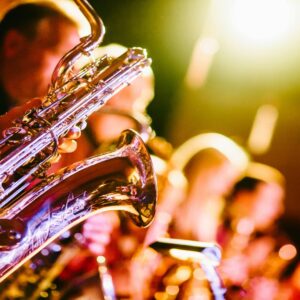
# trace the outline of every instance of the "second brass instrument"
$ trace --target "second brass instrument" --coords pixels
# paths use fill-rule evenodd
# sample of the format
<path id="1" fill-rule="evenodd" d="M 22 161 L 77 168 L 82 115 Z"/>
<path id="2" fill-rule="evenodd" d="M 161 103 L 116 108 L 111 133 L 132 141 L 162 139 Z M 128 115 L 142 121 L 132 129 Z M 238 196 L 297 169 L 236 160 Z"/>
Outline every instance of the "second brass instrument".
<path id="1" fill-rule="evenodd" d="M 163 280 L 163 285 L 159 287 L 161 289 L 158 293 L 157 291 L 155 299 L 189 299 L 200 296 L 204 299 L 212 299 L 208 292 L 210 289 L 213 295 L 213 299 L 218 300 L 224 300 L 225 289 L 216 268 L 219 264 L 221 259 L 221 250 L 217 244 L 213 243 L 167 238 L 160 238 L 160 239 L 148 246 L 166 256 L 172 257 L 176 260 L 168 266 L 168 262 L 165 267 L 166 269 L 166 275 Z M 181 286 L 183 283 L 187 287 L 182 291 L 178 288 L 171 292 L 169 286 L 173 285 L 175 287 Z M 208 288 L 203 284 L 204 278 L 208 281 Z M 202 271 L 202 278 L 198 275 Z"/>

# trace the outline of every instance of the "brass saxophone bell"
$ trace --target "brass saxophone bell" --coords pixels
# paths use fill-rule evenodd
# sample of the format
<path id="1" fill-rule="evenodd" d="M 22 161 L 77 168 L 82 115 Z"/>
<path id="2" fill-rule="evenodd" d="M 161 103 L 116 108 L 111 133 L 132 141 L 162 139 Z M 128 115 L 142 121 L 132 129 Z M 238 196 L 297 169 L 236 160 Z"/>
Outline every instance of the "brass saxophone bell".
<path id="1" fill-rule="evenodd" d="M 49 177 L 17 200 L 6 210 L 2 212 L 1 218 L 12 221 L 19 220 L 23 223 L 26 229 L 24 235 L 16 245 L 8 250 L 0 250 L 0 282 L 31 257 L 45 247 L 62 233 L 94 214 L 110 210 L 121 210 L 127 212 L 136 224 L 140 226 L 148 226 L 154 217 L 157 194 L 156 179 L 150 156 L 142 139 L 133 130 L 126 130 L 121 135 L 115 151 L 92 157 L 72 165 Z"/>

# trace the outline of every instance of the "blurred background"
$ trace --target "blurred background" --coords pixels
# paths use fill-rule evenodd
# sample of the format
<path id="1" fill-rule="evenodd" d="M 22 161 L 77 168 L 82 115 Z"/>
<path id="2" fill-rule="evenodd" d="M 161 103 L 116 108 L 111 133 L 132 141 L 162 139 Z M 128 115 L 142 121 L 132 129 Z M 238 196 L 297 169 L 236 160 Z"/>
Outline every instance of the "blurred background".
<path id="1" fill-rule="evenodd" d="M 138 46 L 146 48 L 153 62 L 156 81 L 155 98 L 148 110 L 153 120 L 153 126 L 157 134 L 164 137 L 176 146 L 192 136 L 207 131 L 215 131 L 226 135 L 237 141 L 249 151 L 254 160 L 268 164 L 277 168 L 285 175 L 287 182 L 286 212 L 282 225 L 293 233 L 296 240 L 300 221 L 300 186 L 299 181 L 300 159 L 300 101 L 300 3 L 295 0 L 184 0 L 109 0 L 90 0 L 103 20 L 107 30 L 103 44 L 116 42 L 129 47 Z"/>
<path id="2" fill-rule="evenodd" d="M 300 185 L 299 181 L 300 159 L 300 99 L 300 3 L 296 0 L 136 0 L 89 0 L 102 19 L 107 29 L 103 44 L 118 43 L 128 47 L 139 46 L 147 49 L 149 55 L 153 60 L 153 68 L 156 80 L 154 101 L 150 105 L 148 111 L 153 121 L 153 127 L 158 135 L 164 137 L 176 147 L 189 138 L 203 132 L 216 132 L 226 135 L 241 144 L 251 155 L 253 160 L 271 165 L 283 173 L 287 182 L 286 210 L 282 225 L 293 234 L 295 239 L 299 239 L 297 230 L 300 226 Z M 19 0 L 1 0 L 1 14 L 6 10 L 2 9 Z M 60 4 L 67 1 L 56 1 Z"/>

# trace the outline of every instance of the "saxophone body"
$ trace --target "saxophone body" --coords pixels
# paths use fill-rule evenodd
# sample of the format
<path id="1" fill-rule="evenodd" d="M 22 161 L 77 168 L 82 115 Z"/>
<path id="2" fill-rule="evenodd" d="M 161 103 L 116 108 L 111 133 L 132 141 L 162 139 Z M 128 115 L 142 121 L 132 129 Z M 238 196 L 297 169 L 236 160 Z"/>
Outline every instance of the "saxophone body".
<path id="1" fill-rule="evenodd" d="M 83 129 L 86 119 L 93 113 L 101 108 L 110 98 L 132 82 L 151 62 L 143 48 L 130 48 L 117 58 L 112 58 L 106 55 L 99 58 L 93 58 L 93 51 L 101 44 L 105 30 L 102 21 L 86 0 L 74 0 L 92 27 L 90 35 L 81 39 L 79 44 L 65 55 L 55 68 L 48 93 L 40 106 L 28 111 L 20 118 L 15 121 L 11 127 L 4 130 L 3 137 L 0 141 L 0 283 L 28 260 L 54 240 L 61 234 L 92 215 L 107 210 L 122 210 L 128 212 L 135 223 L 140 226 L 147 226 L 153 218 L 156 199 L 156 181 L 150 157 L 143 142 L 135 132 L 127 131 L 122 134 L 115 150 L 101 155 L 97 155 L 72 165 L 55 174 L 47 176 L 46 172 L 58 151 L 58 139 L 62 137 L 74 126 L 79 126 Z M 87 57 L 88 63 L 78 69 L 78 64 Z M 38 184 L 35 178 L 42 178 Z"/>
<path id="2" fill-rule="evenodd" d="M 71 283 L 67 284 L 61 281 L 61 277 L 67 265 L 79 255 L 83 255 L 84 250 L 81 246 L 83 237 L 77 225 L 70 230 L 66 231 L 54 241 L 41 251 L 35 255 L 20 268 L 5 280 L 2 285 L 0 291 L 0 298 L 6 299 L 20 297 L 34 299 L 38 299 L 43 295 L 48 294 L 47 299 L 63 299 L 68 292 L 68 288 L 73 291 L 74 287 Z M 113 109 L 110 107 L 104 107 L 95 113 L 98 115 L 111 115 L 125 117 L 132 121 L 134 130 L 138 132 L 139 137 L 143 140 L 151 157 L 157 183 L 158 187 L 160 175 L 156 167 L 156 160 L 162 156 L 157 157 L 156 150 L 153 151 L 153 145 L 149 148 L 148 143 L 156 140 L 155 133 L 150 125 L 151 121 L 150 116 L 136 113 L 130 113 L 120 110 Z M 109 267 L 99 266 L 99 274 L 93 274 L 96 279 L 104 277 L 98 284 L 99 293 L 107 296 L 107 280 L 105 280 L 109 274 Z M 111 143 L 102 145 L 96 150 L 95 155 L 99 156 L 116 150 L 117 141 Z M 80 276 L 73 274 L 77 281 L 76 288 L 80 285 L 85 286 L 87 282 L 80 282 Z M 83 275 L 79 274 L 88 281 L 87 276 L 91 273 Z M 81 293 L 79 288 L 75 293 Z"/>
<path id="3" fill-rule="evenodd" d="M 14 205 L 8 209 L 1 212 L 0 224 L 2 229 L 0 233 L 1 246 L 0 257 L 0 281 L 4 280 L 7 276 L 64 232 L 94 214 L 109 210 L 122 210 L 128 212 L 135 223 L 140 226 L 147 226 L 151 221 L 154 215 L 156 199 L 156 181 L 152 165 L 151 159 L 143 142 L 135 132 L 128 130 L 121 135 L 117 148 L 114 152 L 92 157 L 66 168 L 47 179 L 15 201 Z"/>

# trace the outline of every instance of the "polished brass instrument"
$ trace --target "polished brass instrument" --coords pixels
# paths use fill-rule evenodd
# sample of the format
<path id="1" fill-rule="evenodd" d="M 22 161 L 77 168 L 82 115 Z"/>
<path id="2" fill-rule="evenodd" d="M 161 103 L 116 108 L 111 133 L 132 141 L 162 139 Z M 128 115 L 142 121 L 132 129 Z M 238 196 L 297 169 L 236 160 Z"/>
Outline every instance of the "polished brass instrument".
<path id="1" fill-rule="evenodd" d="M 84 251 L 80 245 L 83 237 L 78 228 L 75 228 L 70 231 L 66 232 L 60 237 L 48 246 L 26 263 L 3 283 L 3 289 L 0 289 L 0 297 L 7 298 L 20 296 L 24 298 L 37 299 L 42 295 L 50 299 L 63 299 L 70 290 L 74 290 L 74 286 L 65 282 L 63 288 L 60 278 L 68 264 Z M 129 113 L 119 109 L 105 106 L 94 114 L 98 116 L 106 115 L 119 116 L 126 118 L 132 121 L 132 129 L 136 130 L 145 143 L 152 142 L 150 152 L 147 144 L 145 144 L 149 153 L 155 153 L 151 154 L 151 158 L 156 176 L 160 174 L 161 167 L 156 167 L 156 163 L 159 158 L 156 153 L 166 152 L 165 149 L 161 150 L 161 143 L 159 143 L 159 151 L 156 151 L 156 138 L 154 130 L 151 127 L 151 119 L 148 115 L 140 113 Z M 94 284 L 97 292 L 102 294 L 105 299 L 113 298 L 114 291 L 113 283 L 110 278 L 109 267 L 103 263 L 104 257 L 101 257 L 96 259 L 99 264 L 99 276 L 90 273 L 82 274 L 83 279 L 76 275 L 73 276 L 79 281 L 82 287 L 88 286 L 88 281 L 91 280 L 89 276 L 94 275 L 93 280 L 98 282 Z M 109 141 L 109 143 L 103 143 L 96 149 L 95 154 L 99 155 L 108 152 L 115 151 L 117 141 L 113 142 Z M 76 291 L 77 294 L 81 293 L 81 289 Z M 75 286 L 79 287 L 79 283 Z M 87 257 L 90 254 L 86 253 Z"/>
<path id="2" fill-rule="evenodd" d="M 138 226 L 147 226 L 153 218 L 156 198 L 156 181 L 150 157 L 141 139 L 132 131 L 127 131 L 122 134 L 113 152 L 95 156 L 70 166 L 59 172 L 45 178 L 40 184 L 33 186 L 34 177 L 44 177 L 52 158 L 56 156 L 59 138 L 64 136 L 73 125 L 80 125 L 82 129 L 86 119 L 105 104 L 112 96 L 132 82 L 150 63 L 145 50 L 138 48 L 129 49 L 116 59 L 106 56 L 95 59 L 92 52 L 102 41 L 105 29 L 101 20 L 86 0 L 74 0 L 91 25 L 91 35 L 83 38 L 79 44 L 62 58 L 53 73 L 52 80 L 48 93 L 41 106 L 29 111 L 21 118 L 15 121 L 12 127 L 6 129 L 0 142 L 0 275 L 0 283 L 22 265 L 64 232 L 94 214 L 108 210 L 120 210 L 127 211 Z M 38 291 L 43 291 L 49 279 L 54 277 L 61 268 L 62 261 L 67 262 L 71 252 L 67 251 L 58 262 L 58 267 L 52 269 L 52 273 L 41 283 L 33 297 L 39 296 Z M 89 63 L 78 71 L 75 70 L 75 65 L 82 57 L 88 57 Z"/>
<path id="3" fill-rule="evenodd" d="M 152 119 L 146 112 L 132 111 L 118 109 L 111 106 L 106 106 L 92 115 L 95 119 L 105 117 L 115 117 L 127 120 L 126 125 L 118 124 L 119 129 L 108 137 L 102 138 L 100 133 L 102 129 L 98 130 L 97 126 L 87 126 L 88 132 L 87 136 L 92 145 L 97 149 L 93 152 L 98 154 L 106 152 L 113 149 L 115 147 L 116 137 L 118 137 L 121 131 L 129 128 L 137 131 L 140 136 L 144 141 L 151 156 L 158 183 L 158 189 L 161 190 L 165 183 L 168 170 L 168 161 L 173 150 L 172 145 L 163 138 L 156 135 L 156 133 L 151 126 Z M 100 140 L 97 137 L 99 134 Z"/>
<path id="4" fill-rule="evenodd" d="M 66 230 L 81 222 L 93 214 L 109 210 L 121 210 L 129 212 L 134 222 L 140 226 L 147 226 L 153 218 L 156 198 L 156 181 L 150 157 L 142 140 L 132 131 L 126 131 L 121 135 L 116 151 L 99 156 L 95 156 L 68 167 L 46 179 L 33 189 L 23 195 L 7 210 L 2 210 L 0 223 L 2 227 L 1 238 L 2 247 L 0 253 L 0 281 L 4 279 L 26 261 Z"/>
<path id="5" fill-rule="evenodd" d="M 15 121 L 14 125 L 4 131 L 4 138 L 0 140 L 1 159 L 0 164 L 0 208 L 5 211 L 13 202 L 15 198 L 27 189 L 33 176 L 44 176 L 46 169 L 50 166 L 49 160 L 57 154 L 57 140 L 66 134 L 73 126 L 84 123 L 88 116 L 103 106 L 113 95 L 126 86 L 142 73 L 143 69 L 150 64 L 150 60 L 146 58 L 145 50 L 138 48 L 131 48 L 116 59 L 106 56 L 93 60 L 92 52 L 102 40 L 104 32 L 104 27 L 100 19 L 86 0 L 75 0 L 77 4 L 91 25 L 91 34 L 62 58 L 53 73 L 52 82 L 48 93 L 40 107 L 30 110 L 21 118 Z M 89 56 L 91 62 L 74 74 L 74 65 L 82 56 Z"/>
<path id="6" fill-rule="evenodd" d="M 155 293 L 155 299 L 160 300 L 190 299 L 200 297 L 201 294 L 201 299 L 211 299 L 211 293 L 214 300 L 223 300 L 224 299 L 225 290 L 216 268 L 219 264 L 221 259 L 221 250 L 215 243 L 206 243 L 195 241 L 185 240 L 166 238 L 162 238 L 148 246 L 166 256 L 172 257 L 174 258 L 172 271 L 169 264 L 168 275 L 164 274 L 163 286 L 160 286 Z M 183 284 L 190 286 L 182 290 L 177 288 Z M 202 283 L 206 280 L 206 284 Z"/>

